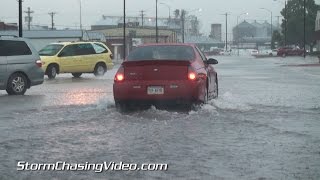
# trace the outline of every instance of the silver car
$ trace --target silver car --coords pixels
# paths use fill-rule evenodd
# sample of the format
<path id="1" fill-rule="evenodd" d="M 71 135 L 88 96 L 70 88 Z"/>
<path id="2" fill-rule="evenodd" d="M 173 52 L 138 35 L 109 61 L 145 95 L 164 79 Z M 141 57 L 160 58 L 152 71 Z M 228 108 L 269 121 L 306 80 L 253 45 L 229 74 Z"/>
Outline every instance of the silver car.
<path id="1" fill-rule="evenodd" d="M 0 90 L 6 90 L 9 95 L 21 95 L 25 94 L 26 90 L 32 86 L 38 85 L 43 83 L 44 79 L 44 72 L 41 67 L 42 63 L 39 56 L 37 51 L 33 47 L 27 39 L 15 37 L 0 36 Z"/>

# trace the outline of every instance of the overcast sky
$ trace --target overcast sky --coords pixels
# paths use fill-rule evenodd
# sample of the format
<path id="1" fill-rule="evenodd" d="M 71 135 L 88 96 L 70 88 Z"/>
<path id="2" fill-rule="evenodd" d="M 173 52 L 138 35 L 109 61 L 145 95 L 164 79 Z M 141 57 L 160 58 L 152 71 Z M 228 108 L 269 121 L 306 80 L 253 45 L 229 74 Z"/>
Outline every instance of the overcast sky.
<path id="1" fill-rule="evenodd" d="M 275 22 L 280 14 L 280 10 L 284 7 L 283 0 L 277 0 L 281 2 L 276 2 L 273 0 L 193 0 L 158 0 L 171 6 L 171 12 L 175 9 L 185 9 L 190 11 L 200 7 L 202 12 L 192 12 L 191 14 L 197 15 L 202 22 L 203 29 L 202 31 L 207 34 L 210 32 L 210 23 L 221 23 L 225 27 L 225 18 L 222 14 L 227 12 L 230 13 L 228 24 L 231 32 L 232 27 L 236 24 L 237 16 L 242 13 L 248 12 L 249 16 L 241 16 L 240 20 L 241 22 L 244 18 L 251 20 L 256 19 L 260 21 L 266 20 L 270 21 L 270 13 L 259 8 L 264 8 L 272 10 Z M 79 26 L 79 5 L 80 0 L 24 0 L 23 5 L 23 10 L 27 10 L 28 6 L 34 11 L 33 16 L 33 24 L 46 25 L 50 25 L 51 21 L 50 17 L 47 13 L 52 12 L 56 12 L 55 19 L 55 23 L 58 28 L 69 26 Z M 81 0 L 82 4 L 83 25 L 89 29 L 90 25 L 98 21 L 102 15 L 122 15 L 123 7 L 123 0 Z M 127 15 L 138 16 L 141 10 L 145 10 L 147 16 L 155 16 L 155 0 L 127 0 Z M 0 13 L 0 20 L 7 22 L 17 22 L 18 14 L 18 5 L 17 0 L 1 0 Z M 168 8 L 163 5 L 159 5 L 159 17 L 168 17 Z"/>

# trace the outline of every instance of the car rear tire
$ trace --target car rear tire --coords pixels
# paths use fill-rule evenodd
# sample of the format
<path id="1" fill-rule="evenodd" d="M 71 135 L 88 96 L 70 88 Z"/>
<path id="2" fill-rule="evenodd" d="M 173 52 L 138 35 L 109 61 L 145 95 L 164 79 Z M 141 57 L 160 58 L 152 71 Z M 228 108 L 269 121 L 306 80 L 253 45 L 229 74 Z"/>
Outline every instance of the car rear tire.
<path id="1" fill-rule="evenodd" d="M 128 112 L 129 108 L 128 104 L 127 103 L 122 101 L 117 101 L 116 99 L 115 103 L 117 111 L 121 112 L 122 113 Z"/>
<path id="2" fill-rule="evenodd" d="M 95 67 L 94 71 L 94 75 L 97 76 L 103 76 L 106 72 L 107 69 L 105 64 L 101 63 L 98 63 Z"/>
<path id="3" fill-rule="evenodd" d="M 80 78 L 82 74 L 83 73 L 72 73 L 72 75 L 76 78 Z"/>
<path id="4" fill-rule="evenodd" d="M 7 88 L 6 90 L 9 95 L 24 95 L 28 87 L 28 81 L 26 77 L 21 73 L 16 73 L 12 75 L 11 75 L 8 81 Z"/>
<path id="5" fill-rule="evenodd" d="M 55 65 L 49 65 L 49 67 L 47 69 L 47 74 L 49 79 L 54 79 L 56 76 L 58 72 L 58 67 Z"/>

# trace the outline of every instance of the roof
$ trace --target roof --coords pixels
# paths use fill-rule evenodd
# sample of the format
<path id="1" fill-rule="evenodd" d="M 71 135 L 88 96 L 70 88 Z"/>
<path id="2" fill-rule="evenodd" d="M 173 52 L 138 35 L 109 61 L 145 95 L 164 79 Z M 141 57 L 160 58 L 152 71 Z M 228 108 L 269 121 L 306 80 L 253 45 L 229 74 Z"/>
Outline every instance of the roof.
<path id="1" fill-rule="evenodd" d="M 134 31 L 136 37 L 137 37 L 156 36 L 156 32 L 154 28 L 126 28 L 126 35 L 128 36 L 131 31 Z M 112 28 L 114 29 L 98 30 L 95 32 L 100 32 L 104 34 L 105 36 L 114 37 L 122 37 L 123 35 L 123 28 Z M 159 36 L 170 36 L 174 33 L 173 32 L 172 30 L 163 30 L 159 29 Z"/>
<path id="2" fill-rule="evenodd" d="M 215 40 L 206 36 L 186 36 L 185 38 L 185 42 L 189 43 L 200 44 L 214 44 L 221 43 L 221 41 Z"/>
<path id="3" fill-rule="evenodd" d="M 34 30 L 30 31 L 23 31 L 23 37 L 28 38 L 34 39 L 41 38 L 80 38 L 83 36 L 83 32 L 80 30 Z M 13 35 L 18 36 L 20 32 L 16 31 L 0 31 L 0 35 Z"/>
<path id="4" fill-rule="evenodd" d="M 102 16 L 102 19 L 97 22 L 94 24 L 95 26 L 100 25 L 109 25 L 116 26 L 123 23 L 123 17 L 121 16 Z M 156 24 L 155 17 L 144 17 L 144 23 L 143 21 L 144 26 L 156 26 Z M 137 22 L 141 24 L 141 17 L 128 17 L 127 15 L 126 20 L 127 23 L 133 22 Z M 166 18 L 158 18 L 158 26 L 168 26 L 168 19 Z"/>

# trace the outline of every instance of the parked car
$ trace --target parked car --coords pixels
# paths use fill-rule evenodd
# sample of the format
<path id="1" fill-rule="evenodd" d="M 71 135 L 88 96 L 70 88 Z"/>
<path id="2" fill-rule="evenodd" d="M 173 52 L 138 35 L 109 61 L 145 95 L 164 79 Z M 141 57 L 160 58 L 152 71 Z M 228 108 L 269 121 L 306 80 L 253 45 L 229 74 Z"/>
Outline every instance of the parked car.
<path id="1" fill-rule="evenodd" d="M 266 56 L 277 56 L 278 51 L 279 50 L 275 49 L 270 50 L 272 49 L 263 49 L 265 50 L 261 50 L 259 51 L 259 55 Z"/>
<path id="2" fill-rule="evenodd" d="M 37 52 L 27 39 L 15 37 L 0 36 L 0 90 L 6 90 L 9 95 L 24 95 L 27 89 L 33 86 L 38 85 L 43 83 L 44 79 L 44 71 L 41 69 L 42 63 L 39 56 Z"/>
<path id="3" fill-rule="evenodd" d="M 279 48 L 277 54 L 279 56 L 285 57 L 286 56 L 303 56 L 305 52 L 303 49 L 290 47 L 281 47 L 283 48 Z"/>
<path id="4" fill-rule="evenodd" d="M 217 73 L 212 65 L 219 62 L 214 59 L 207 59 L 203 53 L 194 45 L 190 44 L 150 44 L 141 46 L 132 51 L 122 64 L 115 75 L 113 89 L 115 103 L 118 109 L 123 110 L 133 105 L 151 105 L 166 104 L 191 105 L 195 103 L 205 103 L 209 100 L 218 97 L 218 77 Z"/>
<path id="5" fill-rule="evenodd" d="M 105 74 L 106 71 L 113 68 L 112 57 L 112 53 L 108 47 L 104 44 L 99 42 L 63 42 L 59 43 L 53 43 L 48 45 L 42 49 L 39 53 L 41 57 L 43 64 L 43 69 L 48 77 L 50 79 L 54 79 L 57 74 L 64 73 L 72 73 L 73 76 L 78 78 L 84 73 L 93 73 L 97 76 L 101 76 Z"/>
<path id="6" fill-rule="evenodd" d="M 254 49 L 250 51 L 250 54 L 253 56 L 259 55 L 259 51 L 255 49 Z"/>

